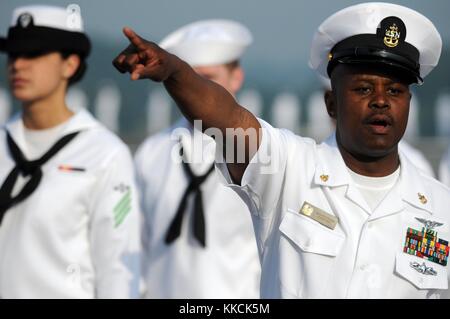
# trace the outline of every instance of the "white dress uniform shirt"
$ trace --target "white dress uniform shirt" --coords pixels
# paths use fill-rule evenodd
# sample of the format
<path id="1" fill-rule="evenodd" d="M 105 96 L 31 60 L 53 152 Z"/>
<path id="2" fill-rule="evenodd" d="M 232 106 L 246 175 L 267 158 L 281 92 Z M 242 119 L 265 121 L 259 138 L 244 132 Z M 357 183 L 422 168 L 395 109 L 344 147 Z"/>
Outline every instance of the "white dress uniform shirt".
<path id="1" fill-rule="evenodd" d="M 0 226 L 0 298 L 125 298 L 138 296 L 139 264 L 139 214 L 132 159 L 126 145 L 94 119 L 87 111 L 81 110 L 57 130 L 58 139 L 67 134 L 80 131 L 74 139 L 42 166 L 43 177 L 39 186 L 28 198 L 7 210 Z M 27 134 L 20 114 L 6 124 L 6 128 L 28 160 L 34 159 L 36 148 L 35 141 L 26 141 Z M 0 132 L 0 178 L 1 184 L 15 165 L 9 154 L 4 128 Z M 15 186 L 23 187 L 24 180 L 19 180 Z"/>
<path id="2" fill-rule="evenodd" d="M 417 167 L 425 173 L 429 175 L 430 176 L 435 178 L 435 174 L 431 165 L 422 152 L 412 146 L 408 143 L 403 140 L 401 140 L 398 146 L 399 150 L 399 152 L 401 152 Z"/>
<path id="3" fill-rule="evenodd" d="M 440 222 L 441 226 L 435 228 L 439 237 L 448 241 L 450 237 L 450 217 L 448 210 L 450 191 L 432 178 L 423 174 L 400 153 L 401 167 L 397 183 L 376 208 L 372 211 L 353 181 L 337 147 L 334 135 L 318 146 L 312 139 L 297 136 L 288 131 L 276 129 L 260 120 L 263 129 L 262 140 L 257 153 L 243 175 L 241 186 L 232 184 L 226 165 L 222 163 L 217 164 L 222 180 L 245 199 L 252 213 L 262 264 L 261 298 L 421 298 L 448 297 L 449 266 L 444 266 L 403 252 L 408 226 L 420 231 L 424 225 L 416 218 Z M 305 201 L 339 219 L 334 230 L 299 212 Z M 422 274 L 410 265 L 422 266 L 423 262 L 434 271 L 436 275 Z"/>
<path id="4" fill-rule="evenodd" d="M 174 218 L 181 199 L 188 185 L 188 180 L 183 169 L 179 152 L 179 141 L 181 141 L 185 155 L 194 174 L 202 175 L 214 164 L 215 144 L 211 138 L 199 132 L 194 133 L 187 121 L 183 119 L 167 130 L 147 139 L 139 149 L 136 155 L 136 164 L 144 214 L 143 239 L 143 252 L 144 256 L 143 274 L 147 289 L 146 298 L 259 298 L 260 263 L 251 219 L 247 207 L 233 191 L 220 184 L 214 170 L 201 186 L 205 216 L 206 234 L 206 248 L 201 247 L 193 235 L 192 226 L 193 199 L 188 201 L 180 236 L 168 246 L 165 242 L 165 237 Z"/>
<path id="5" fill-rule="evenodd" d="M 444 155 L 441 161 L 439 169 L 439 177 L 442 182 L 446 185 L 450 187 L 450 148 L 449 148 Z"/>

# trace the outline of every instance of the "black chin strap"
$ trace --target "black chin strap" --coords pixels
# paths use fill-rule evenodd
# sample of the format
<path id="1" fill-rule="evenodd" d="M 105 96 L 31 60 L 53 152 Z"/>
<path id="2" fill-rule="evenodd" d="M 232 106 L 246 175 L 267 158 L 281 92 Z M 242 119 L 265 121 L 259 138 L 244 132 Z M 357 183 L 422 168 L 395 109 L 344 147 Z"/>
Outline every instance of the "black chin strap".
<path id="1" fill-rule="evenodd" d="M 4 215 L 8 209 L 27 198 L 36 190 L 40 183 L 42 178 L 42 172 L 41 167 L 75 137 L 80 132 L 76 132 L 65 136 L 55 143 L 41 158 L 29 162 L 7 131 L 7 142 L 10 153 L 16 165 L 6 178 L 0 189 L 0 226 Z M 12 196 L 13 189 L 20 174 L 25 177 L 30 176 L 30 178 L 18 195 Z"/>
<path id="2" fill-rule="evenodd" d="M 182 161 L 183 168 L 189 180 L 189 184 L 182 198 L 174 218 L 167 232 L 165 240 L 166 244 L 171 244 L 180 236 L 183 217 L 186 211 L 187 201 L 190 194 L 194 193 L 193 228 L 194 237 L 198 240 L 202 247 L 206 247 L 206 239 L 205 237 L 206 229 L 203 205 L 202 192 L 200 187 L 214 169 L 214 163 L 204 175 L 198 176 L 194 175 L 188 164 Z M 181 147 L 181 153 L 184 151 Z"/>

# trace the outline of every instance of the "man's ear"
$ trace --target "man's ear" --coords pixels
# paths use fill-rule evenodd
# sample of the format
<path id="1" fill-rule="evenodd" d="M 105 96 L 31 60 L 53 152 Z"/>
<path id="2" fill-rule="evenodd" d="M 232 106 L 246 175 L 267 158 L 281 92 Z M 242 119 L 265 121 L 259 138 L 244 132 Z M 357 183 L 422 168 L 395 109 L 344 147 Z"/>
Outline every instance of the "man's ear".
<path id="1" fill-rule="evenodd" d="M 80 57 L 76 54 L 72 54 L 68 56 L 68 57 L 64 59 L 64 63 L 63 74 L 64 78 L 69 79 L 75 74 L 79 67 L 81 63 Z"/>
<path id="2" fill-rule="evenodd" d="M 336 107 L 337 103 L 336 102 L 336 98 L 334 92 L 330 90 L 326 90 L 324 93 L 324 97 L 325 103 L 327 110 L 327 112 L 331 118 L 336 119 L 336 116 L 337 112 Z"/>
<path id="3" fill-rule="evenodd" d="M 239 66 L 237 66 L 231 70 L 231 76 L 230 89 L 232 90 L 231 94 L 232 93 L 235 95 L 241 88 L 243 84 L 245 76 L 243 69 Z"/>

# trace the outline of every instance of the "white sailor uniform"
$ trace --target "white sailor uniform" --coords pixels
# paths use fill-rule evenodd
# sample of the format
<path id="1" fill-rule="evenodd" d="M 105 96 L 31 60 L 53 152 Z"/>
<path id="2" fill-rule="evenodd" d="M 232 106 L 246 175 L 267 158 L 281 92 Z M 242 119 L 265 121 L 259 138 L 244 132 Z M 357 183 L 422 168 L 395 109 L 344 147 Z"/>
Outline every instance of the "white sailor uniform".
<path id="1" fill-rule="evenodd" d="M 206 179 L 200 187 L 203 194 L 203 202 L 206 232 L 206 244 L 203 248 L 192 232 L 194 220 L 193 213 L 193 199 L 188 200 L 182 224 L 181 234 L 170 244 L 166 243 L 165 239 L 183 195 L 189 184 L 189 180 L 183 169 L 179 155 L 179 143 L 181 143 L 186 158 L 194 174 L 198 176 L 205 174 L 213 164 L 215 151 L 215 143 L 211 138 L 198 131 L 194 135 L 193 130 L 186 120 L 182 120 L 171 128 L 147 139 L 139 149 L 136 155 L 136 164 L 144 214 L 143 239 L 143 275 L 147 291 L 146 298 L 259 298 L 260 263 L 251 219 L 247 207 L 233 191 L 220 184 L 214 171 Z"/>
<path id="2" fill-rule="evenodd" d="M 0 226 L 0 298 L 125 298 L 138 296 L 139 258 L 139 214 L 132 159 L 126 145 L 94 119 L 87 111 L 81 110 L 61 126 L 58 138 L 74 132 L 81 132 L 41 167 L 43 174 L 42 179 L 36 190 L 27 198 L 6 210 Z M 19 114 L 7 123 L 0 133 L 0 176 L 1 184 L 16 164 L 12 159 L 6 141 L 6 129 L 28 159 L 32 149 L 25 138 L 25 128 Z M 22 188 L 27 180 L 19 179 L 16 184 L 17 190 Z"/>

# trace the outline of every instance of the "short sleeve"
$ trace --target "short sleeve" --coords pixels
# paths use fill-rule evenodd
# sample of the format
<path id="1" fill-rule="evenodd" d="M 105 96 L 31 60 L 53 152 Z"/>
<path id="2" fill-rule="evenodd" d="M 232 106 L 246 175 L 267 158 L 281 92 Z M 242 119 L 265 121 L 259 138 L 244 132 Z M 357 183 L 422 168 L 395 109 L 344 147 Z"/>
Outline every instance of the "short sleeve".
<path id="1" fill-rule="evenodd" d="M 233 183 L 226 164 L 221 156 L 216 157 L 216 168 L 221 182 L 236 191 L 241 198 L 245 201 L 250 210 L 253 214 L 262 218 L 268 218 L 273 212 L 281 195 L 285 173 L 288 154 L 286 147 L 287 137 L 286 138 L 287 131 L 276 129 L 266 122 L 258 118 L 262 129 L 262 136 L 260 145 L 257 152 L 253 157 L 250 163 L 245 170 L 240 186 Z"/>

